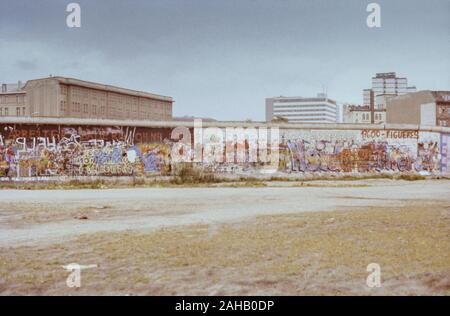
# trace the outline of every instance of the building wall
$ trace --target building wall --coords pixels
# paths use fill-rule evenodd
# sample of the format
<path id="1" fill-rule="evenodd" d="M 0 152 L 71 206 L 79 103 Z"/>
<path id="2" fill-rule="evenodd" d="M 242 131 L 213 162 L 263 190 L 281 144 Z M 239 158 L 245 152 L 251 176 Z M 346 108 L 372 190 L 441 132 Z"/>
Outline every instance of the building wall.
<path id="1" fill-rule="evenodd" d="M 278 98 L 271 98 L 266 100 L 266 119 L 268 122 L 267 118 L 281 117 L 286 119 L 290 122 L 297 123 L 301 122 L 308 123 L 335 123 L 339 121 L 339 114 L 336 102 L 325 97 L 310 98 L 292 97 L 280 97 Z"/>
<path id="2" fill-rule="evenodd" d="M 387 123 L 410 124 L 421 124 L 421 105 L 424 104 L 434 103 L 435 101 L 433 97 L 429 91 L 418 91 L 420 92 L 411 93 L 404 95 L 398 96 L 387 100 L 387 112 L 386 121 Z"/>
<path id="3" fill-rule="evenodd" d="M 47 78 L 28 81 L 24 87 L 26 114 L 35 117 L 62 117 L 112 119 L 125 119 L 168 120 L 172 118 L 172 98 L 115 87 L 68 78 L 56 77 Z"/>
<path id="4" fill-rule="evenodd" d="M 110 176 L 151 176 L 171 173 L 176 165 L 172 159 L 175 142 L 171 137 L 174 127 L 186 126 L 191 134 L 191 142 L 183 147 L 183 152 L 191 153 L 193 149 L 193 122 L 167 122 L 150 125 L 140 124 L 124 124 L 120 121 L 104 122 L 80 119 L 77 123 L 56 124 L 37 119 L 33 123 L 17 120 L 0 120 L 0 180 L 37 178 L 43 180 L 55 177 Z M 279 131 L 279 156 L 274 171 L 293 173 L 351 173 L 406 172 L 426 172 L 432 174 L 449 173 L 448 149 L 450 144 L 450 129 L 432 130 L 418 130 L 409 126 L 393 128 L 376 127 L 372 125 L 344 126 L 337 124 L 319 124 L 299 127 L 292 124 L 281 124 Z M 258 161 L 249 161 L 250 154 L 248 144 L 251 140 L 249 135 L 237 143 L 237 148 L 243 148 L 244 161 L 237 162 L 224 154 L 224 161 L 210 161 L 206 159 L 196 165 L 208 171 L 252 174 L 264 171 L 268 164 Z M 277 127 L 272 124 L 251 124 L 211 122 L 203 126 L 203 152 L 212 146 L 207 128 L 214 128 L 224 132 L 226 124 L 236 127 L 241 126 L 252 129 Z M 225 144 L 220 142 L 217 146 L 226 152 Z M 228 148 L 235 149 L 235 143 Z"/>
<path id="5" fill-rule="evenodd" d="M 450 134 L 442 133 L 441 136 L 441 172 L 444 174 L 450 174 Z"/>
<path id="6" fill-rule="evenodd" d="M 269 122 L 273 120 L 274 119 L 273 106 L 274 100 L 270 98 L 268 98 L 267 100 L 266 98 L 265 110 L 266 122 Z"/>
<path id="7" fill-rule="evenodd" d="M 29 110 L 26 103 L 26 97 L 25 93 L 0 93 L 0 116 L 29 116 Z"/>
<path id="8" fill-rule="evenodd" d="M 436 122 L 438 126 L 449 127 L 450 127 L 450 91 L 433 91 L 432 93 L 436 100 L 436 106 L 437 104 L 436 110 L 437 122 Z"/>

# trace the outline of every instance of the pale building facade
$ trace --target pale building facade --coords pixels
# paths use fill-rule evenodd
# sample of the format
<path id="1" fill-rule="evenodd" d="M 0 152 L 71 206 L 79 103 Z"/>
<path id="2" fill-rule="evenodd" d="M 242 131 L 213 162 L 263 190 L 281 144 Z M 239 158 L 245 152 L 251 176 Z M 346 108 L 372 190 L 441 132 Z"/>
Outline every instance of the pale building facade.
<path id="1" fill-rule="evenodd" d="M 266 98 L 266 121 L 271 121 L 277 118 L 282 118 L 289 122 L 296 123 L 337 123 L 339 120 L 339 110 L 336 101 L 328 98 L 326 94 L 318 94 L 317 97 L 312 97 L 308 98 L 302 97 L 282 97 Z"/>
<path id="2" fill-rule="evenodd" d="M 26 93 L 22 89 L 21 81 L 17 84 L 2 84 L 0 94 L 0 116 L 28 116 L 29 114 L 28 108 L 26 104 Z"/>
<path id="3" fill-rule="evenodd" d="M 373 92 L 373 97 L 377 97 L 379 95 L 401 95 L 417 91 L 415 86 L 408 86 L 408 79 L 405 77 L 397 77 L 397 74 L 394 72 L 389 72 L 387 73 L 377 73 L 375 77 L 372 77 L 371 88 L 363 90 L 363 105 L 371 106 L 371 92 Z"/>
<path id="4" fill-rule="evenodd" d="M 58 117 L 112 119 L 151 120 L 170 120 L 172 116 L 172 107 L 173 101 L 171 97 L 164 96 L 91 82 L 71 78 L 57 77 L 51 77 L 42 79 L 30 80 L 16 92 L 1 92 L 0 97 L 10 103 L 0 103 L 3 108 L 1 116 Z M 21 103 L 13 104 L 12 93 L 16 96 Z M 20 114 L 13 109 L 21 107 Z"/>
<path id="5" fill-rule="evenodd" d="M 344 109 L 343 120 L 344 123 L 365 124 L 381 124 L 386 122 L 386 109 L 374 109 L 373 111 L 367 106 L 350 105 L 346 104 L 348 105 L 344 105 Z M 373 115 L 373 120 L 371 119 Z"/>

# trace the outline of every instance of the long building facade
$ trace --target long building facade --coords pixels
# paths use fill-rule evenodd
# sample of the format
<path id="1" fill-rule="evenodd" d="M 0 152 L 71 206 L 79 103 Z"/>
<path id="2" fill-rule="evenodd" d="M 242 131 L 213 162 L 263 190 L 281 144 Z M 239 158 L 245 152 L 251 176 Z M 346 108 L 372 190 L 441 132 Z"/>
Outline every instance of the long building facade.
<path id="1" fill-rule="evenodd" d="M 266 99 L 266 121 L 270 122 L 275 119 L 280 118 L 292 123 L 337 123 L 339 120 L 339 111 L 336 101 L 328 98 L 326 94 L 318 94 L 317 97 L 308 98 L 302 97 L 275 97 Z"/>
<path id="2" fill-rule="evenodd" d="M 72 78 L 58 77 L 49 77 L 40 79 L 30 80 L 22 87 L 20 83 L 16 85 L 9 85 L 3 84 L 0 96 L 0 116 L 58 117 L 63 118 L 85 118 L 131 120 L 170 120 L 172 116 L 172 107 L 173 101 L 171 97 L 106 85 Z"/>

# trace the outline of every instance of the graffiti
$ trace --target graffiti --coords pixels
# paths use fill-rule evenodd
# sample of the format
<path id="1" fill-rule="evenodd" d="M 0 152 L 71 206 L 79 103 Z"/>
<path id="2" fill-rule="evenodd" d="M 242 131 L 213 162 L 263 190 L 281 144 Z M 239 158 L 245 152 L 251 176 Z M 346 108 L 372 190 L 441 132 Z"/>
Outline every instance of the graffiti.
<path id="1" fill-rule="evenodd" d="M 170 174 L 174 169 L 171 152 L 174 143 L 170 138 L 172 128 L 148 128 L 142 127 L 106 126 L 8 125 L 0 125 L 0 178 L 82 176 L 146 176 Z M 278 164 L 279 171 L 290 172 L 316 173 L 321 172 L 405 172 L 450 173 L 450 134 L 409 130 L 316 130 L 286 129 L 280 133 L 280 158 Z M 267 164 L 252 161 L 248 140 L 243 139 L 243 143 L 233 145 L 233 149 L 241 148 L 243 157 L 241 162 L 235 155 L 228 157 L 225 142 L 222 148 L 209 148 L 204 145 L 200 152 L 223 156 L 222 160 L 207 159 L 199 163 L 205 171 L 228 173 L 245 172 L 260 172 Z M 180 151 L 193 153 L 188 142 Z"/>
<path id="2" fill-rule="evenodd" d="M 445 174 L 450 174 L 450 134 L 441 134 L 441 172 Z"/>
<path id="3" fill-rule="evenodd" d="M 55 176 L 97 176 L 138 175 L 150 172 L 164 172 L 164 165 L 168 160 L 169 146 L 163 142 L 147 143 L 138 144 L 140 148 L 135 152 L 129 149 L 135 147 L 135 139 L 138 134 L 140 139 L 161 140 L 169 135 L 170 129 L 156 129 L 150 130 L 127 127 L 97 127 L 71 126 L 59 128 L 55 126 L 40 126 L 35 128 L 31 126 L 21 126 L 20 128 L 5 126 L 0 128 L 0 177 L 32 177 Z M 146 151 L 151 146 L 154 151 Z"/>
<path id="4" fill-rule="evenodd" d="M 386 138 L 399 139 L 407 139 L 411 138 L 414 139 L 418 139 L 419 137 L 419 132 L 416 130 L 375 130 L 363 129 L 361 132 L 361 136 L 364 138 L 381 138 L 388 139 Z"/>
<path id="5" fill-rule="evenodd" d="M 332 131 L 326 135 L 318 135 L 312 132 L 303 134 L 297 139 L 290 139 L 285 142 L 289 157 L 287 171 L 314 172 L 326 171 L 331 172 L 380 172 L 384 171 L 401 172 L 421 171 L 434 172 L 439 172 L 439 142 L 429 135 L 426 140 L 420 140 L 419 131 L 371 130 L 363 130 L 350 136 L 347 132 L 343 138 L 339 131 Z M 326 138 L 320 140 L 320 136 Z"/>

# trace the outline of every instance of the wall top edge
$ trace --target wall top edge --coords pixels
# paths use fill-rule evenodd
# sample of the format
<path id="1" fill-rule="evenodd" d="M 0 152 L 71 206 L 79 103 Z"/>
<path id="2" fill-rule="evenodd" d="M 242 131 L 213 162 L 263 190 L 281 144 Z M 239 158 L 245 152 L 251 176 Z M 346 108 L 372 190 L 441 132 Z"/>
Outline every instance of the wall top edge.
<path id="1" fill-rule="evenodd" d="M 265 128 L 277 127 L 281 129 L 330 130 L 360 130 L 364 129 L 377 130 L 393 129 L 400 130 L 415 130 L 437 132 L 450 133 L 450 127 L 431 126 L 411 124 L 335 124 L 329 123 L 325 124 L 321 123 L 296 124 L 292 123 L 277 123 L 255 122 L 223 121 L 205 122 L 201 123 L 203 127 L 235 128 L 237 127 L 248 128 L 266 127 Z M 83 125 L 106 126 L 123 126 L 144 127 L 165 128 L 186 127 L 190 128 L 194 127 L 194 121 L 172 121 L 128 120 L 92 119 L 60 118 L 44 118 L 10 117 L 0 117 L 0 124 L 19 124 L 32 125 L 36 124 L 59 125 Z"/>

